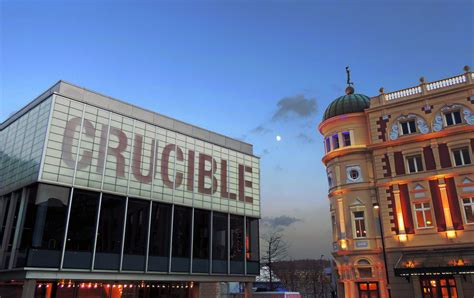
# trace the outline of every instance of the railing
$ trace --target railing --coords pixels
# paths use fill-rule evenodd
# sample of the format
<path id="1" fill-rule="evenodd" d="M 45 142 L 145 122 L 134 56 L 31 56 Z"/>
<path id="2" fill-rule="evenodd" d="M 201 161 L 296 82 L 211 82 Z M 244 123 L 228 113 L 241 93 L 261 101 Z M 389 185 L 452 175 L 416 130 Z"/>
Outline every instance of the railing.
<path id="1" fill-rule="evenodd" d="M 413 87 L 397 91 L 386 94 L 385 95 L 385 99 L 387 100 L 391 100 L 409 96 L 422 93 L 422 91 L 421 87 L 417 86 L 418 87 Z"/>
<path id="2" fill-rule="evenodd" d="M 433 82 L 426 85 L 427 90 L 430 91 L 432 90 L 446 87 L 463 83 L 467 82 L 466 81 L 466 77 L 465 75 L 461 75 L 459 76 L 458 76 Z"/>
<path id="3" fill-rule="evenodd" d="M 404 89 L 388 93 L 384 93 L 382 87 L 380 97 L 386 101 L 390 101 L 413 96 L 413 95 L 422 94 L 436 90 L 453 86 L 461 84 L 470 83 L 474 82 L 474 74 L 469 68 L 465 67 L 465 73 L 461 75 L 456 76 L 428 83 L 425 83 L 424 78 L 420 79 L 421 84 L 417 86 L 411 87 Z"/>

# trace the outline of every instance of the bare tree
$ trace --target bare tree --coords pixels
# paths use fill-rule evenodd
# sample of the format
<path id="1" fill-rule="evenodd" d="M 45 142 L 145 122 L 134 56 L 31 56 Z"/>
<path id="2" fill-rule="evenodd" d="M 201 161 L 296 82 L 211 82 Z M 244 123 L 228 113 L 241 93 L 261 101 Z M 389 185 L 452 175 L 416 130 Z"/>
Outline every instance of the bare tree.
<path id="1" fill-rule="evenodd" d="M 269 281 L 271 290 L 274 290 L 273 281 L 274 278 L 273 273 L 273 266 L 275 262 L 279 262 L 283 260 L 287 257 L 287 252 L 288 246 L 287 242 L 283 239 L 283 235 L 279 231 L 273 230 L 266 233 L 262 236 L 263 244 L 263 250 L 261 260 L 262 265 L 266 266 L 268 271 Z"/>

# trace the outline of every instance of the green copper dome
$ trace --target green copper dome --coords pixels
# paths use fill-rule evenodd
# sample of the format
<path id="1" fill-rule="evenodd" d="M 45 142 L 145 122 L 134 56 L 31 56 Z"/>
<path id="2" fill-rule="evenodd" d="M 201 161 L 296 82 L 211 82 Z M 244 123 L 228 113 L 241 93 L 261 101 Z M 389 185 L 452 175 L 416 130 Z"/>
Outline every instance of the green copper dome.
<path id="1" fill-rule="evenodd" d="M 332 102 L 327 108 L 325 112 L 323 117 L 323 121 L 333 117 L 345 114 L 352 113 L 362 112 L 370 106 L 370 99 L 368 96 L 360 94 L 354 94 L 354 89 L 351 87 L 346 87 L 346 95 L 339 97 Z"/>

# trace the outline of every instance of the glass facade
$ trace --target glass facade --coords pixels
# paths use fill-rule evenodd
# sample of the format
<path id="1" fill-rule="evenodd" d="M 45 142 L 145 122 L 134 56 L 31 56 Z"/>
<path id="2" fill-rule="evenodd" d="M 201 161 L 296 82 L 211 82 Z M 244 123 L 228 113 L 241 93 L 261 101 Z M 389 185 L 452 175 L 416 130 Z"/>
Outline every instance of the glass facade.
<path id="1" fill-rule="evenodd" d="M 259 159 L 251 154 L 246 144 L 222 145 L 233 140 L 211 133 L 216 140 L 192 131 L 187 135 L 146 122 L 65 97 L 56 92 L 12 121 L 2 124 L 0 134 L 0 269 L 29 268 L 44 268 L 85 271 L 186 273 L 207 274 L 258 274 L 258 219 L 260 215 L 260 180 Z"/>
<path id="2" fill-rule="evenodd" d="M 47 268 L 60 268 L 71 269 L 121 271 L 233 274 L 246 274 L 254 275 L 259 273 L 258 219 L 182 206 L 155 202 L 148 200 L 122 197 L 111 194 L 88 191 L 77 188 L 73 190 L 64 187 L 38 183 L 24 189 L 23 193 L 15 192 L 10 195 L 2 197 L 0 204 L 6 211 L 2 213 L 2 243 L 6 248 L 0 255 L 3 269 L 28 267 Z M 9 261 L 14 249 L 14 260 Z"/>
<path id="3" fill-rule="evenodd" d="M 99 193 L 98 193 L 76 189 L 73 194 L 72 204 L 71 206 L 69 222 L 64 260 L 64 268 L 77 268 L 86 269 L 91 267 L 95 235 L 95 229 L 99 203 Z"/>
<path id="4" fill-rule="evenodd" d="M 153 202 L 152 209 L 150 240 L 149 248 L 148 271 L 168 272 L 170 242 L 171 236 L 171 228 L 172 206 L 168 204 L 164 204 Z"/>
<path id="5" fill-rule="evenodd" d="M 108 194 L 103 194 L 101 202 L 99 225 L 98 226 L 97 235 L 96 252 L 94 266 L 95 269 L 110 270 L 118 270 L 120 265 L 120 259 L 122 243 L 123 228 L 125 213 L 126 198 Z"/>
<path id="6" fill-rule="evenodd" d="M 15 267 L 43 267 L 50 268 L 59 267 L 64 239 L 64 237 L 70 192 L 69 188 L 44 184 L 38 184 L 29 188 L 26 205 L 26 215 L 23 219 L 21 239 L 17 252 Z"/>
<path id="7" fill-rule="evenodd" d="M 46 137 L 52 99 L 50 97 L 35 107 L 0 131 L 0 194 L 7 193 L 37 181 L 40 168 L 41 158 Z"/>
<path id="8" fill-rule="evenodd" d="M 46 142 L 44 164 L 40 177 L 43 182 L 57 183 L 133 197 L 153 200 L 220 212 L 244 215 L 252 217 L 260 217 L 260 182 L 259 161 L 257 157 L 236 151 L 151 124 L 124 116 L 80 102 L 56 95 L 52 108 L 50 128 Z"/>
<path id="9" fill-rule="evenodd" d="M 194 220 L 193 243 L 193 272 L 203 273 L 207 273 L 209 270 L 210 247 L 211 215 L 211 211 L 195 209 L 194 212 Z"/>

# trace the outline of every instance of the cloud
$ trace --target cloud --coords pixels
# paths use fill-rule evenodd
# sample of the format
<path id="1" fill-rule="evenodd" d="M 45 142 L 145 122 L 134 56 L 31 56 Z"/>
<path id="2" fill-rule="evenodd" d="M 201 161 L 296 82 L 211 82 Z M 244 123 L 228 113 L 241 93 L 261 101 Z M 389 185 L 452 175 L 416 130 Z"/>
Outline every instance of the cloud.
<path id="1" fill-rule="evenodd" d="M 272 117 L 272 121 L 286 120 L 292 117 L 308 118 L 314 115 L 317 111 L 316 99 L 312 98 L 307 98 L 303 95 L 298 95 L 294 96 L 290 96 L 282 98 L 277 104 L 277 109 Z"/>
<path id="2" fill-rule="evenodd" d="M 300 133 L 297 137 L 298 139 L 304 143 L 312 143 L 314 142 L 314 138 L 313 138 L 309 135 L 305 133 Z"/>
<path id="3" fill-rule="evenodd" d="M 243 134 L 239 137 L 235 137 L 234 135 L 234 138 L 240 141 L 241 141 L 245 142 L 248 136 L 246 135 L 248 134 Z"/>
<path id="4" fill-rule="evenodd" d="M 250 133 L 254 134 L 263 135 L 267 134 L 273 131 L 270 129 L 269 129 L 262 124 L 261 124 L 259 125 L 250 131 Z"/>
<path id="5" fill-rule="evenodd" d="M 284 215 L 276 217 L 266 217 L 262 219 L 262 223 L 266 225 L 273 227 L 271 228 L 287 227 L 294 223 L 298 222 L 302 222 L 302 219 L 297 218 Z"/>
<path id="6" fill-rule="evenodd" d="M 280 172 L 284 170 L 283 166 L 282 168 L 279 164 L 277 164 L 274 169 L 276 171 Z"/>

